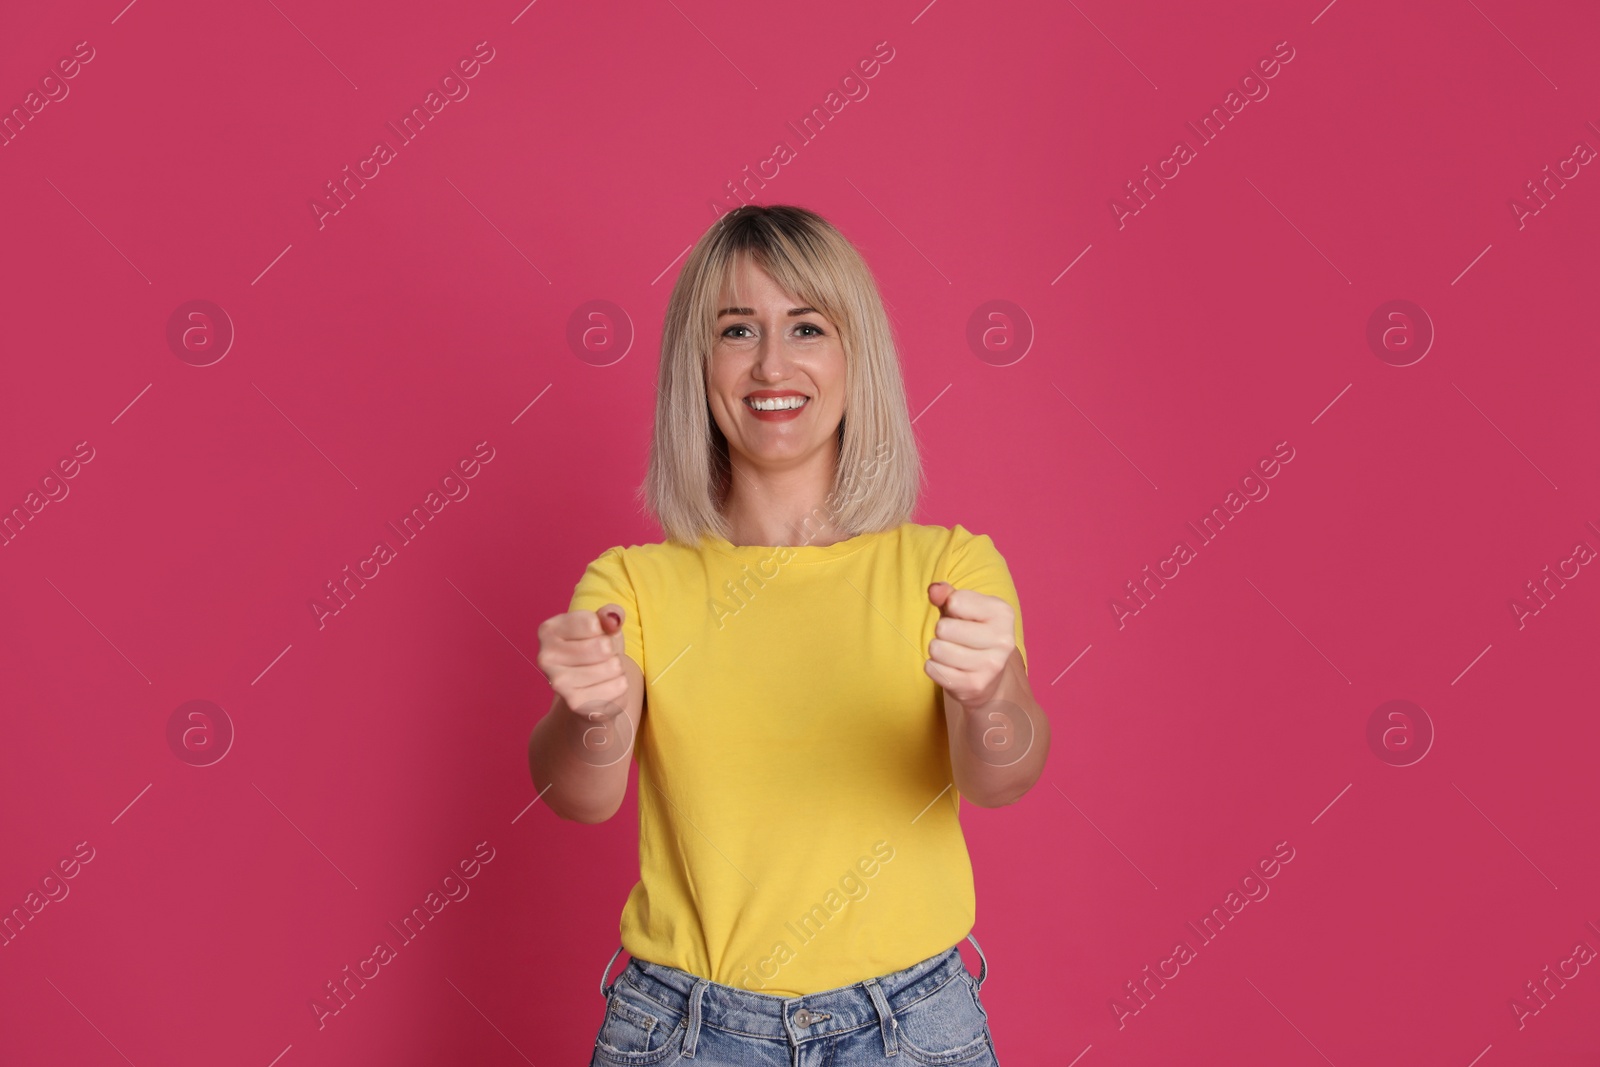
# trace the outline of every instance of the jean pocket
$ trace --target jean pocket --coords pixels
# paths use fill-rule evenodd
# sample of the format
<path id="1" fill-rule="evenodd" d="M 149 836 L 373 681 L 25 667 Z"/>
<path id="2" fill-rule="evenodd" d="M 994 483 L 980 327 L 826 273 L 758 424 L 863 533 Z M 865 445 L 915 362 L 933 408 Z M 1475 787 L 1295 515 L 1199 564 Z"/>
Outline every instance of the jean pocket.
<path id="1" fill-rule="evenodd" d="M 652 1003 L 625 993 L 625 986 L 620 984 L 608 995 L 606 1015 L 596 1041 L 594 1063 L 621 1067 L 643 1067 L 671 1063 L 674 1051 L 681 1051 L 681 1034 L 684 1024 Z"/>
<path id="2" fill-rule="evenodd" d="M 894 1013 L 897 1035 L 903 1052 L 914 1062 L 939 1067 L 985 1061 L 992 1056 L 986 1015 L 977 998 L 975 982 L 964 972 L 947 982 L 932 994 Z"/>

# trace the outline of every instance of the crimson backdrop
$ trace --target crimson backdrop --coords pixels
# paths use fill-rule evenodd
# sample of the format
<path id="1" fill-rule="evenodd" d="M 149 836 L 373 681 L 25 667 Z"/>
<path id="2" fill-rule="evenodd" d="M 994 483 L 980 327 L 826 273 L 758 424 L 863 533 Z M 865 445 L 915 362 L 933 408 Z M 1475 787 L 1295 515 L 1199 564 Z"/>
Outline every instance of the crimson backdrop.
<path id="1" fill-rule="evenodd" d="M 966 811 L 996 1043 L 1006 1064 L 1590 1064 L 1600 1052 L 1600 927 L 1594 666 L 1600 603 L 1594 303 L 1600 113 L 1594 5 L 1467 2 L 1175 4 L 750 4 L 681 0 L 620 5 L 112 2 L 11 6 L 0 40 L 4 262 L 3 665 L 0 1060 L 8 1064 L 580 1064 L 603 1009 L 596 987 L 635 870 L 633 801 L 607 826 L 572 826 L 534 802 L 524 745 L 551 696 L 534 664 L 537 622 L 563 609 L 584 564 L 608 546 L 658 539 L 631 502 L 648 446 L 660 314 L 686 248 L 738 196 L 817 209 L 863 249 L 891 308 L 930 482 L 917 519 L 993 535 L 1020 587 L 1036 690 L 1056 729 L 1045 777 L 1016 807 Z M 431 901 L 439 909 L 411 942 L 390 926 Z M 388 525 L 431 503 L 430 522 L 409 541 Z M 1242 881 L 1274 848 L 1293 857 L 1271 879 Z M 1211 941 L 1189 927 L 1217 906 L 1228 919 Z"/>

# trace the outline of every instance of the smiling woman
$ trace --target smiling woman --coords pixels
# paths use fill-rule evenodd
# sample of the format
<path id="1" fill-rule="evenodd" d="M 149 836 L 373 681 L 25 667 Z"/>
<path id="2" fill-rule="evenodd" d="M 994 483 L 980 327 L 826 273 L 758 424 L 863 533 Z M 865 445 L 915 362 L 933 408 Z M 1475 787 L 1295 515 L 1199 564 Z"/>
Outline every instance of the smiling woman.
<path id="1" fill-rule="evenodd" d="M 530 776 L 551 811 L 576 822 L 603 822 L 619 810 L 627 790 L 630 744 L 638 758 L 639 875 L 621 915 L 620 945 L 633 956 L 614 984 L 601 981 L 608 1007 L 594 1046 L 593 1064 L 738 1064 L 818 1059 L 840 1067 L 889 1062 L 994 1065 L 994 1050 L 978 988 L 957 950 L 974 926 L 974 881 L 958 812 L 961 799 L 991 808 L 1017 801 L 1038 779 L 1049 747 L 1049 726 L 1028 685 L 1020 604 L 1005 561 L 987 535 L 911 521 L 922 476 L 890 325 L 868 266 L 832 224 L 801 207 L 748 205 L 724 216 L 693 247 L 667 305 L 649 469 L 639 493 L 666 533 L 662 543 L 611 547 L 588 564 L 566 611 L 541 622 L 539 660 L 556 698 L 529 741 Z M 858 864 L 863 841 L 882 848 L 870 895 L 842 897 L 816 878 Z M 1030 739 L 1002 752 L 985 747 L 1010 736 Z"/>

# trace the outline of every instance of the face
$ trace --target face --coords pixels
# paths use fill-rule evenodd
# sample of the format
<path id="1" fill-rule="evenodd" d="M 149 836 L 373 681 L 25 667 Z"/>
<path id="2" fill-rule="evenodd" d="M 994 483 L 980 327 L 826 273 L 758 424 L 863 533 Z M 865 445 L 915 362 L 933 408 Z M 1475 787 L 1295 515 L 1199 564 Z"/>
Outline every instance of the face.
<path id="1" fill-rule="evenodd" d="M 755 466 L 789 466 L 809 460 L 835 463 L 833 445 L 845 408 L 845 356 L 839 332 L 830 320 L 801 301 L 784 294 L 767 273 L 745 259 L 735 276 L 735 286 L 725 286 L 717 304 L 718 315 L 707 375 L 707 393 L 713 417 L 728 441 L 730 452 Z M 777 410 L 757 410 L 755 403 Z"/>

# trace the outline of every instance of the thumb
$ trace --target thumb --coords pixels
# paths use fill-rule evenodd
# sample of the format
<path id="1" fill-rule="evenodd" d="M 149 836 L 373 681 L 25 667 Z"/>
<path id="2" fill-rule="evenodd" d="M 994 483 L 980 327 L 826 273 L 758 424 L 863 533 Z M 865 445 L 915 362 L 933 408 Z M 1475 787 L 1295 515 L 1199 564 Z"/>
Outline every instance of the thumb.
<path id="1" fill-rule="evenodd" d="M 624 609 L 615 604 L 606 604 L 596 611 L 601 624 L 603 633 L 608 634 L 616 634 L 621 628 L 624 617 Z"/>
<path id="2" fill-rule="evenodd" d="M 931 584 L 928 588 L 929 599 L 940 611 L 941 617 L 949 617 L 949 612 L 947 605 L 949 598 L 954 591 L 954 587 L 948 582 L 939 581 Z"/>

